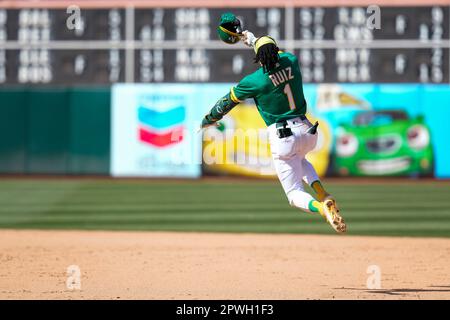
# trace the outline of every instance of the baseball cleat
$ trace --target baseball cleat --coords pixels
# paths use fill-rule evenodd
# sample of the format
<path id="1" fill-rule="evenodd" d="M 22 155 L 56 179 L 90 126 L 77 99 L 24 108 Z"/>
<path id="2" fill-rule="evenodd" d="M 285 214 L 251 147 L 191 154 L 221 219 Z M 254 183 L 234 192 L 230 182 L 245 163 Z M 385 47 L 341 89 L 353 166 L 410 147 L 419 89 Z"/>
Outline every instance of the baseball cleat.
<path id="1" fill-rule="evenodd" d="M 327 221 L 337 233 L 344 233 L 347 231 L 347 227 L 345 223 L 343 218 L 340 216 L 339 212 L 339 208 L 336 203 L 335 199 L 331 197 L 327 197 L 322 203 L 323 207 L 323 215 L 324 217 Z"/>

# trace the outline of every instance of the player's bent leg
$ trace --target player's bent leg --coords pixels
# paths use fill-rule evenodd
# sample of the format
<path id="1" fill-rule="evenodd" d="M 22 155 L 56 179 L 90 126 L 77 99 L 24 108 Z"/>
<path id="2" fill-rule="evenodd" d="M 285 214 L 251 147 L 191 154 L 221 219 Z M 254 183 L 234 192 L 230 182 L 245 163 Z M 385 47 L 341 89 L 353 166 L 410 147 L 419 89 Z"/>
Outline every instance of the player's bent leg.
<path id="1" fill-rule="evenodd" d="M 306 184 L 310 185 L 317 195 L 317 199 L 322 202 L 329 194 L 323 187 L 317 174 L 314 168 L 310 162 L 305 158 L 303 158 L 301 162 L 303 175 L 303 180 Z"/>
<path id="2" fill-rule="evenodd" d="M 348 230 L 344 220 L 340 214 L 334 199 L 328 196 L 322 203 L 316 200 L 308 193 L 300 189 L 295 189 L 290 191 L 287 195 L 289 200 L 290 205 L 298 208 L 306 212 L 317 213 L 323 216 L 326 220 L 336 232 L 340 233 L 344 233 Z"/>
<path id="3" fill-rule="evenodd" d="M 322 205 L 316 201 L 310 194 L 304 191 L 302 181 L 303 169 L 301 163 L 301 159 L 299 156 L 295 155 L 289 158 L 281 158 L 275 155 L 273 159 L 275 168 L 279 179 L 291 206 L 298 208 L 306 212 L 320 212 Z M 314 206 L 311 204 L 313 201 L 317 202 Z"/>
<path id="4" fill-rule="evenodd" d="M 343 220 L 340 216 L 335 214 L 332 208 L 337 208 L 335 201 L 333 202 L 334 206 L 329 205 L 331 202 L 320 202 L 315 199 L 308 193 L 304 191 L 303 187 L 302 180 L 306 180 L 307 183 L 318 181 L 320 182 L 314 169 L 310 163 L 303 156 L 296 154 L 289 156 L 280 157 L 274 150 L 278 150 L 277 148 L 273 148 L 272 152 L 275 168 L 277 175 L 288 198 L 290 205 L 300 209 L 306 212 L 319 213 L 329 222 L 336 231 L 342 232 L 343 228 L 342 226 Z"/>
<path id="5" fill-rule="evenodd" d="M 323 206 L 307 192 L 303 191 L 303 188 L 297 188 L 287 193 L 288 200 L 290 205 L 294 207 L 298 208 L 306 212 L 313 213 L 320 213 L 321 210 L 323 210 Z"/>
<path id="6" fill-rule="evenodd" d="M 318 179 L 311 184 L 311 186 L 317 194 L 318 199 L 321 201 L 322 210 L 319 211 L 336 232 L 340 233 L 344 233 L 348 230 L 344 220 L 340 214 L 340 210 L 334 197 L 327 193 Z"/>
<path id="7" fill-rule="evenodd" d="M 317 195 L 317 199 L 322 202 L 326 199 L 324 198 L 330 197 L 330 195 L 324 188 L 321 182 L 317 179 L 310 184 L 311 188 L 314 190 Z"/>
<path id="8" fill-rule="evenodd" d="M 312 190 L 313 189 L 317 195 L 317 199 L 321 202 L 325 202 L 326 199 L 330 199 L 334 201 L 334 205 L 339 213 L 339 208 L 335 198 L 325 190 L 320 180 L 316 180 L 311 183 Z"/>
<path id="9" fill-rule="evenodd" d="M 315 209 L 321 214 L 337 233 L 342 233 L 346 232 L 347 228 L 343 218 L 340 214 L 340 210 L 333 196 L 330 195 L 325 189 L 320 181 L 316 172 L 314 168 L 308 160 L 304 159 L 302 161 L 303 174 L 304 172 L 303 180 L 310 185 L 315 192 L 319 201 L 315 201 L 311 202 L 311 211 Z"/>

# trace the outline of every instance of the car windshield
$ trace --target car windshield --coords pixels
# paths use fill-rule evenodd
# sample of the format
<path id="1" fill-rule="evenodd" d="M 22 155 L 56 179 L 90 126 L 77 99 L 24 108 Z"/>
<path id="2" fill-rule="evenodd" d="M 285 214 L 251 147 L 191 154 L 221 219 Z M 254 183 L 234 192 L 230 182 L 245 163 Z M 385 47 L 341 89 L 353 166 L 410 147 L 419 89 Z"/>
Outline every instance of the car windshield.
<path id="1" fill-rule="evenodd" d="M 354 119 L 354 125 L 360 126 L 371 125 L 386 125 L 391 123 L 396 120 L 407 120 L 407 114 L 402 111 L 372 111 L 370 112 L 364 112 L 357 115 Z"/>

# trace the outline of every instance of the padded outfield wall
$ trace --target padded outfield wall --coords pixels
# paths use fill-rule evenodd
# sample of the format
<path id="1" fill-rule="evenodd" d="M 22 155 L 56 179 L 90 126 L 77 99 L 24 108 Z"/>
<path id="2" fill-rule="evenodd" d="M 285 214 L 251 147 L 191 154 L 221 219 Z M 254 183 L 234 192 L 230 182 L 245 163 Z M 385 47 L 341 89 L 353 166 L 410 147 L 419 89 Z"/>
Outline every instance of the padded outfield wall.
<path id="1" fill-rule="evenodd" d="M 17 89 L 0 89 L 0 174 L 86 174 L 109 175 L 110 142 L 110 88 L 91 89 L 87 88 L 23 88 Z"/>
<path id="2" fill-rule="evenodd" d="M 29 174 L 110 175 L 117 159 L 139 160 L 146 168 L 129 173 L 119 167 L 117 176 L 187 176 L 182 174 L 176 174 L 175 168 L 180 168 L 180 159 L 172 156 L 181 154 L 191 162 L 189 177 L 197 177 L 201 174 L 223 174 L 256 175 L 245 167 L 233 165 L 205 165 L 198 156 L 205 144 L 193 133 L 196 124 L 219 97 L 229 90 L 230 84 L 196 84 L 176 85 L 179 90 L 178 98 L 166 101 L 160 106 L 162 92 L 172 92 L 175 85 L 118 85 L 113 87 L 113 92 L 125 87 L 131 88 L 131 96 L 148 98 L 159 112 L 152 111 L 152 106 L 142 105 L 133 100 L 114 101 L 110 87 L 94 88 L 0 88 L 0 174 Z M 352 172 L 346 172 L 344 166 L 358 166 L 357 159 L 342 159 L 340 131 L 356 126 L 366 126 L 362 130 L 366 140 L 360 142 L 379 149 L 390 144 L 401 143 L 407 145 L 407 136 L 392 142 L 382 137 L 391 129 L 390 135 L 404 136 L 397 123 L 402 121 L 411 127 L 419 121 L 429 132 L 428 147 L 431 153 L 417 160 L 420 166 L 429 163 L 432 167 L 429 175 L 441 178 L 450 178 L 450 150 L 447 143 L 450 137 L 447 123 L 450 116 L 450 87 L 446 85 L 396 84 L 356 84 L 322 85 L 306 84 L 305 92 L 309 107 L 309 116 L 320 121 L 322 143 L 312 159 L 323 175 L 365 175 Z M 248 127 L 263 128 L 251 100 L 230 113 L 224 124 L 230 128 Z M 412 169 L 395 174 L 392 168 L 403 164 L 389 158 L 389 152 L 382 152 L 364 164 L 375 164 L 376 175 L 395 175 L 418 176 L 423 174 Z M 154 136 L 147 126 L 159 127 L 157 133 L 165 132 L 171 128 L 184 128 L 184 135 L 177 133 L 179 140 L 167 145 L 163 143 L 164 134 Z M 117 137 L 122 137 L 122 145 L 136 145 L 135 149 L 123 150 L 115 149 Z M 176 108 L 176 123 L 167 123 L 164 113 Z M 404 115 L 396 115 L 394 120 L 382 112 L 389 111 L 403 111 Z M 114 121 L 114 109 L 123 103 L 120 117 Z M 184 153 L 174 152 L 178 142 L 184 142 Z M 368 124 L 364 122 L 363 112 L 375 115 Z M 262 176 L 272 175 L 269 163 L 266 170 L 258 171 Z M 397 155 L 400 159 L 405 159 L 408 149 L 403 148 Z M 271 157 L 266 151 L 257 155 L 261 157 Z M 353 157 L 368 156 L 358 151 Z M 383 173 L 385 166 L 391 170 Z M 150 143 L 153 138 L 156 142 Z"/>

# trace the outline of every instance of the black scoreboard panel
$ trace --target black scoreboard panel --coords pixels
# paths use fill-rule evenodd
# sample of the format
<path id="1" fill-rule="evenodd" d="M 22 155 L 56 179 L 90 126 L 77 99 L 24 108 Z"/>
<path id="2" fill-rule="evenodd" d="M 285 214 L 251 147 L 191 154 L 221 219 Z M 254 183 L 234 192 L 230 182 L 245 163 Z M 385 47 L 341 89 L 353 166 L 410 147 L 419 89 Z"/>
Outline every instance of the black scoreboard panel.
<path id="1" fill-rule="evenodd" d="M 117 40 L 124 39 L 125 25 L 124 9 L 80 9 L 80 28 L 76 29 L 69 29 L 67 26 L 67 21 L 71 14 L 61 9 L 11 9 L 6 11 L 7 18 L 6 22 L 7 40 L 26 40 L 35 36 L 42 40 L 47 40 L 47 31 L 51 41 L 72 40 L 76 41 L 91 40 Z M 0 9 L 1 11 L 6 9 Z"/>
<path id="2" fill-rule="evenodd" d="M 87 51 L 79 50 L 59 50 L 51 53 L 51 57 L 59 69 L 54 74 L 54 83 L 83 83 L 87 77 L 91 83 L 124 82 L 124 65 L 123 63 L 125 54 L 124 50 L 115 50 L 91 50 Z"/>
<path id="3" fill-rule="evenodd" d="M 438 49 L 373 49 L 372 52 L 373 57 L 371 62 L 378 67 L 372 70 L 373 73 L 372 82 L 386 82 L 385 78 L 390 79 L 388 82 L 404 82 L 410 79 L 417 79 L 416 82 L 429 83 L 449 83 L 449 78 L 448 74 L 449 66 L 449 49 L 436 48 Z"/>
<path id="4" fill-rule="evenodd" d="M 8 50 L 4 51 L 6 64 L 4 65 L 5 77 L 5 81 L 1 81 L 2 77 L 1 72 L 2 50 L 0 47 L 0 86 L 2 83 L 11 84 L 105 84 L 125 81 L 124 74 L 124 50 L 112 49 L 114 50 L 84 50 L 80 49 L 72 50 L 49 50 L 41 49 L 19 50 Z"/>
<path id="5" fill-rule="evenodd" d="M 366 49 L 362 48 L 348 49 L 338 49 L 302 49 L 293 51 L 300 59 L 302 73 L 304 82 L 308 83 L 335 82 L 348 83 L 360 83 L 373 82 L 377 83 L 390 82 L 445 83 L 449 82 L 448 72 L 449 68 L 449 48 L 417 49 Z"/>
<path id="6" fill-rule="evenodd" d="M 435 6 L 437 7 L 430 7 L 410 8 L 406 7 L 390 8 L 387 10 L 381 10 L 381 24 L 382 28 L 378 30 L 374 30 L 374 39 L 413 39 L 430 40 L 449 39 L 449 7 Z"/>
<path id="7" fill-rule="evenodd" d="M 177 9 L 135 9 L 135 39 L 140 40 L 144 39 L 149 40 L 191 40 L 189 39 L 202 40 L 208 39 L 217 40 L 216 29 L 221 15 L 225 12 L 229 12 L 230 9 L 185 8 L 184 8 Z M 251 31 L 258 35 L 269 33 L 277 39 L 283 40 L 285 35 L 285 10 L 282 8 L 237 8 L 230 10 L 241 20 L 243 28 Z"/>
<path id="8" fill-rule="evenodd" d="M 416 7 L 380 7 L 380 29 L 368 29 L 367 20 L 373 13 L 362 7 L 254 8 L 223 9 L 219 8 L 143 8 L 131 9 L 117 8 L 81 9 L 81 22 L 77 29 L 68 28 L 67 23 L 70 14 L 62 9 L 0 9 L 0 84 L 109 84 L 119 82 L 185 82 L 190 83 L 213 82 L 235 82 L 258 67 L 253 62 L 253 51 L 240 44 L 227 46 L 217 39 L 216 28 L 222 12 L 231 11 L 242 20 L 244 27 L 258 35 L 269 34 L 278 40 L 282 49 L 287 46 L 299 57 L 305 82 L 309 83 L 336 82 L 354 82 L 358 83 L 381 82 L 448 83 L 449 79 L 449 15 L 450 7 L 442 6 Z"/>
<path id="9" fill-rule="evenodd" d="M 251 50 L 243 48 L 231 51 L 229 50 L 207 50 L 196 48 L 192 49 L 184 48 L 176 50 L 144 49 L 135 51 L 135 82 L 236 82 L 244 75 L 251 73 L 257 69 L 257 65 L 253 62 L 254 54 Z"/>
<path id="10" fill-rule="evenodd" d="M 380 29 L 375 28 L 372 30 L 367 27 L 367 20 L 374 12 L 366 7 L 302 8 L 295 9 L 295 38 L 303 40 L 336 40 L 340 41 L 353 40 L 381 40 L 385 39 L 394 40 L 430 40 L 449 39 L 449 8 L 442 6 L 437 6 L 433 7 L 380 7 Z"/>

